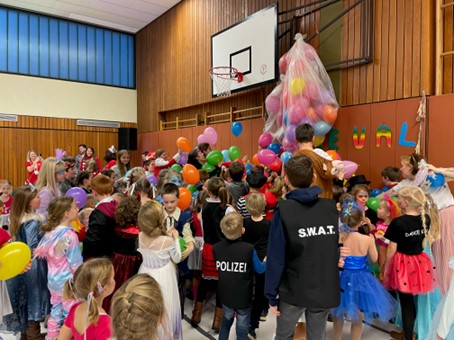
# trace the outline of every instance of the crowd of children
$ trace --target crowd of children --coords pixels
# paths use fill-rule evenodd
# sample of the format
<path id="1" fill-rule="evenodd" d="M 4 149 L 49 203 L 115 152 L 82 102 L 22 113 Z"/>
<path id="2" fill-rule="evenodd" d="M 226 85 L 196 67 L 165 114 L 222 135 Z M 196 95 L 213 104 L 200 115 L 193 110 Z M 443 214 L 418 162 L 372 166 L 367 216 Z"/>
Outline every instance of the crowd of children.
<path id="1" fill-rule="evenodd" d="M 351 339 L 361 339 L 363 321 L 370 323 L 402 322 L 403 333 L 391 332 L 394 339 L 430 338 L 448 339 L 453 319 L 452 297 L 454 292 L 448 261 L 454 247 L 449 223 L 454 200 L 447 187 L 435 190 L 425 183 L 419 182 L 422 160 L 418 155 L 403 158 L 401 170 L 388 166 L 381 173 L 387 193 L 381 195 L 379 207 L 368 204 L 371 193 L 370 182 L 362 175 L 354 176 L 333 200 L 333 171 L 325 165 L 328 160 L 312 149 L 313 130 L 305 125 L 296 129 L 300 149 L 279 174 L 255 165 L 247 170 L 242 160 L 220 165 L 209 174 L 202 166 L 211 146 L 202 144 L 191 153 L 188 160 L 199 167 L 200 181 L 195 184 L 191 204 L 183 206 L 180 199 L 181 189 L 187 184 L 174 166 L 183 158 L 181 149 L 169 160 L 165 149 L 144 153 L 143 166 L 130 168 L 130 156 L 127 150 L 107 149 L 104 159 L 107 164 L 103 169 L 93 149 L 81 143 L 77 157 L 50 157 L 42 160 L 34 150 L 29 152 L 26 165 L 29 175 L 26 185 L 13 191 L 7 180 L 0 181 L 0 188 L 4 230 L 0 230 L 0 246 L 12 240 L 26 243 L 33 252 L 32 262 L 25 272 L 0 284 L 0 330 L 21 334 L 21 339 L 44 339 L 40 326 L 48 314 L 46 339 L 152 339 L 183 339 L 182 323 L 185 298 L 195 301 L 190 322 L 195 328 L 201 321 L 203 308 L 210 291 L 215 294 L 216 306 L 211 327 L 223 339 L 229 339 L 234 319 L 237 339 L 254 339 L 269 310 L 277 316 L 276 339 L 292 339 L 296 325 L 304 314 L 307 325 L 306 339 L 324 339 L 328 314 L 333 318 L 335 339 L 341 339 L 344 320 L 351 321 Z M 76 185 L 88 193 L 85 205 L 80 210 L 74 197 L 64 195 Z M 454 178 L 454 169 L 440 169 L 426 164 L 426 170 L 443 173 L 447 179 Z M 438 283 L 444 296 L 436 311 L 440 297 L 436 294 Z M 426 321 L 434 316 L 433 324 Z M 401 172 L 405 180 L 399 182 Z"/>

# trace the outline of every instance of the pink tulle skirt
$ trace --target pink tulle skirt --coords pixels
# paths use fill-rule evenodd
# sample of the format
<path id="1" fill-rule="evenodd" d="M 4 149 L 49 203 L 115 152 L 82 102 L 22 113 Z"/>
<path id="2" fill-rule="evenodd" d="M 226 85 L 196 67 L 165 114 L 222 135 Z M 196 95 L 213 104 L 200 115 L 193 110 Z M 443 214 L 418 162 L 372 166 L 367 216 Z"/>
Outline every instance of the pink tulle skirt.
<path id="1" fill-rule="evenodd" d="M 439 286 L 443 296 L 448 290 L 451 278 L 454 272 L 448 265 L 450 258 L 454 256 L 454 206 L 450 206 L 439 211 L 440 236 L 440 240 L 438 240 L 432 244 L 432 250 Z"/>
<path id="2" fill-rule="evenodd" d="M 433 263 L 428 255 L 424 252 L 417 255 L 408 255 L 398 252 L 396 252 L 390 261 L 382 284 L 389 290 L 396 290 L 405 293 L 409 293 L 413 295 L 421 294 L 425 294 L 433 290 L 437 286 L 437 281 Z"/>

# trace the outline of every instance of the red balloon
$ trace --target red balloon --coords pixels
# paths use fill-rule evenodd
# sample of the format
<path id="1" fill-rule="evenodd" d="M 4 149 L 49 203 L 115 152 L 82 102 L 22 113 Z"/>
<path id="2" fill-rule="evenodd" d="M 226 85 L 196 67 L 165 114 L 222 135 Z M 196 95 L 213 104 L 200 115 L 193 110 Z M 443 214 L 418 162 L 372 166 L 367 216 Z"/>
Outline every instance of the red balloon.
<path id="1" fill-rule="evenodd" d="M 179 194 L 178 207 L 183 211 L 189 208 L 192 198 L 192 196 L 190 190 L 184 187 L 180 188 L 179 189 Z"/>
<path id="2" fill-rule="evenodd" d="M 192 184 L 194 185 L 198 183 L 200 178 L 200 175 L 196 167 L 191 164 L 185 164 L 182 170 L 182 176 L 184 180 L 187 184 Z"/>
<path id="3" fill-rule="evenodd" d="M 281 159 L 279 157 L 275 157 L 277 158 L 268 166 L 272 172 L 280 173 L 282 165 Z"/>

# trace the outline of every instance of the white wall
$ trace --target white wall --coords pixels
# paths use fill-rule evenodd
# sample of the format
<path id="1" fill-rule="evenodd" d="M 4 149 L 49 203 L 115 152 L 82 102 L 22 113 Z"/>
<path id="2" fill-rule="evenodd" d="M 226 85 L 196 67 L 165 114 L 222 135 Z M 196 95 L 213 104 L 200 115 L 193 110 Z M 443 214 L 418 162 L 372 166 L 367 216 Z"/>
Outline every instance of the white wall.
<path id="1" fill-rule="evenodd" d="M 13 75 L 0 73 L 0 113 L 35 116 L 80 119 L 90 119 L 137 123 L 137 94 L 135 89 L 128 89 L 66 81 L 26 76 Z"/>

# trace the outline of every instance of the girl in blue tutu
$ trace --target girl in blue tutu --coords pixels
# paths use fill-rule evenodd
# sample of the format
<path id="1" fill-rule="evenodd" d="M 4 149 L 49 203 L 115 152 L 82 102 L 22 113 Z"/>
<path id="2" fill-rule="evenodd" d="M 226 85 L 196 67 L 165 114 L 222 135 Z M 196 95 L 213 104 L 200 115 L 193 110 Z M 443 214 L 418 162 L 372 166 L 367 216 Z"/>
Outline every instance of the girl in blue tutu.
<path id="1" fill-rule="evenodd" d="M 385 322 L 395 316 L 397 303 L 393 297 L 387 292 L 376 278 L 367 270 L 367 256 L 373 262 L 377 262 L 378 256 L 373 235 L 363 235 L 358 232 L 358 228 L 366 224 L 370 224 L 366 227 L 371 227 L 369 220 L 365 218 L 363 208 L 356 202 L 348 200 L 343 203 L 341 215 L 342 220 L 348 225 L 346 232 L 340 234 L 340 242 L 351 250 L 351 255 L 345 258 L 343 269 L 340 274 L 341 296 L 341 304 L 331 312 L 334 318 L 334 331 L 336 340 L 342 339 L 343 322 L 345 319 L 351 321 L 351 339 L 360 339 L 362 332 L 362 323 L 363 319 L 369 323 L 376 319 Z"/>

